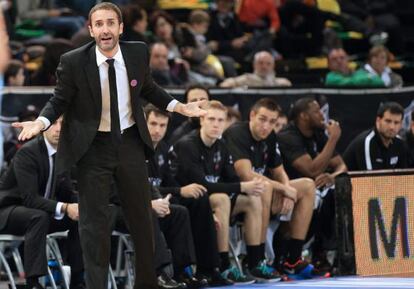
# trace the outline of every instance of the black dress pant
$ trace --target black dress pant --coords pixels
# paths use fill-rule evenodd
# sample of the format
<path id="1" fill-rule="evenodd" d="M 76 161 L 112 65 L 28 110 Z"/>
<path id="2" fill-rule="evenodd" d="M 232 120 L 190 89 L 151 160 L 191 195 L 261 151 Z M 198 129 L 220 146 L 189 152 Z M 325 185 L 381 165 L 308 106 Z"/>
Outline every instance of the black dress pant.
<path id="1" fill-rule="evenodd" d="M 111 217 L 108 211 L 109 198 L 114 180 L 119 193 L 119 197 L 126 223 L 133 241 L 136 256 L 135 277 L 135 289 L 144 289 L 157 288 L 157 280 L 155 275 L 153 237 L 151 222 L 150 187 L 149 188 L 147 168 L 145 164 L 144 145 L 140 137 L 137 126 L 134 126 L 124 131 L 120 144 L 113 144 L 110 133 L 102 133 L 98 132 L 88 150 L 78 163 L 78 179 L 80 215 L 79 228 L 81 243 L 84 254 L 84 259 L 87 289 L 107 289 L 107 283 L 110 253 Z"/>
<path id="2" fill-rule="evenodd" d="M 47 234 L 50 233 L 69 230 L 68 238 L 65 243 L 67 249 L 68 263 L 71 267 L 72 272 L 78 273 L 83 271 L 82 253 L 80 245 L 78 230 L 78 223 L 65 216 L 62 220 L 56 220 L 51 214 L 41 210 L 28 208 L 21 206 L 17 206 L 12 211 L 9 216 L 6 227 L 0 233 L 5 234 L 11 234 L 25 237 L 24 246 L 24 266 L 26 277 L 32 277 L 43 276 L 47 274 L 46 239 Z"/>
<path id="3" fill-rule="evenodd" d="M 191 229 L 193 234 L 197 263 L 197 270 L 204 271 L 204 270 L 208 271 L 219 266 L 219 258 L 217 242 L 217 236 L 213 214 L 210 204 L 209 197 L 206 193 L 203 196 L 197 199 L 189 198 L 179 198 L 179 202 L 188 209 L 190 215 Z"/>

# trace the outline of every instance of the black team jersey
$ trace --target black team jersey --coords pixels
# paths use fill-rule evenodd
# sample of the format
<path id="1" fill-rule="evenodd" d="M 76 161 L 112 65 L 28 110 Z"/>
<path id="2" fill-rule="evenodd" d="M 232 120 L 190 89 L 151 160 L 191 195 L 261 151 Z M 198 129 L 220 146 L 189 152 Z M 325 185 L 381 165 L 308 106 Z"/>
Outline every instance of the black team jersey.
<path id="1" fill-rule="evenodd" d="M 280 149 L 282 156 L 285 169 L 288 175 L 292 179 L 301 177 L 305 177 L 291 165 L 295 160 L 304 155 L 307 154 L 312 158 L 310 159 L 315 159 L 319 153 L 323 150 L 326 144 L 328 139 L 326 135 L 322 129 L 318 129 L 314 131 L 313 135 L 309 137 L 304 136 L 295 124 L 291 122 L 288 126 L 278 133 L 278 141 L 280 145 Z M 338 155 L 338 154 L 335 150 L 331 158 L 332 158 Z"/>
<path id="2" fill-rule="evenodd" d="M 277 167 L 281 165 L 282 161 L 275 134 L 271 133 L 267 139 L 265 140 L 258 141 L 254 139 L 250 131 L 248 122 L 237 122 L 225 131 L 224 138 L 226 140 L 227 146 L 232 156 L 234 161 L 242 159 L 249 159 L 255 172 L 261 175 L 267 175 L 269 170 Z"/>
<path id="3" fill-rule="evenodd" d="M 230 195 L 236 193 L 240 193 L 240 181 L 235 172 L 231 155 L 230 154 L 223 139 L 217 139 L 215 143 L 210 147 L 206 146 L 201 139 L 199 129 L 183 137 L 172 147 L 171 154 L 171 168 L 178 182 L 183 186 L 192 183 L 197 183 L 206 187 L 209 194 L 214 193 L 226 193 Z"/>
<path id="4" fill-rule="evenodd" d="M 173 195 L 180 195 L 180 188 L 178 184 L 174 179 L 171 174 L 169 166 L 168 155 L 169 146 L 163 141 L 160 141 L 157 146 L 154 153 L 151 158 L 147 160 L 148 174 L 148 178 L 151 186 L 158 189 L 160 193 L 164 196 L 170 193 Z"/>

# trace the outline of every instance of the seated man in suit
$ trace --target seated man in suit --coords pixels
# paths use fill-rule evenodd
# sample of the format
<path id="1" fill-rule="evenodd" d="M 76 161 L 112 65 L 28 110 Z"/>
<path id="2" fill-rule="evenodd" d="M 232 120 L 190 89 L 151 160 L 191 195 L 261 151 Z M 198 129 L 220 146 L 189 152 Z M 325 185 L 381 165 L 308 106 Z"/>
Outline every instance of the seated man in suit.
<path id="1" fill-rule="evenodd" d="M 62 116 L 45 132 L 22 146 L 16 154 L 9 167 L 0 178 L 0 234 L 25 235 L 24 250 L 24 265 L 27 282 L 27 288 L 34 289 L 43 288 L 38 281 L 38 277 L 47 275 L 46 238 L 47 234 L 52 232 L 69 230 L 68 240 L 68 262 L 71 267 L 71 289 L 78 288 L 84 288 L 83 281 L 83 269 L 82 256 L 79 238 L 77 221 L 79 217 L 78 207 L 70 179 L 67 175 L 54 176 L 54 155 L 57 149 L 62 121 Z"/>

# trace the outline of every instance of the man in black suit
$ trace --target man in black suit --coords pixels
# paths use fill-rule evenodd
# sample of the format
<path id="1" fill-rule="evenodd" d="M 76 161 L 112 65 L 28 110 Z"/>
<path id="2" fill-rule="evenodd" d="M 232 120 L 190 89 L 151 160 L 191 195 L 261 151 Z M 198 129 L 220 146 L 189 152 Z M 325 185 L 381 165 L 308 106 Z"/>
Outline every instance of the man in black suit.
<path id="1" fill-rule="evenodd" d="M 38 282 L 38 277 L 47 274 L 46 242 L 46 235 L 51 232 L 69 230 L 68 241 L 68 260 L 71 267 L 71 288 L 84 288 L 82 284 L 83 269 L 81 248 L 79 238 L 77 222 L 78 218 L 78 207 L 70 178 L 65 175 L 60 175 L 55 178 L 53 173 L 54 157 L 57 148 L 62 120 L 60 117 L 46 132 L 25 144 L 21 148 L 16 154 L 9 167 L 0 178 L 0 233 L 4 234 L 25 235 L 24 248 L 24 264 L 27 281 L 27 288 L 42 288 Z"/>
<path id="2" fill-rule="evenodd" d="M 137 258 L 135 276 L 135 289 L 157 288 L 157 280 L 154 271 L 150 197 L 148 179 L 144 152 L 152 152 L 153 148 L 146 124 L 142 108 L 143 101 L 148 101 L 163 109 L 175 111 L 187 116 L 199 116 L 205 113 L 200 107 L 201 102 L 182 105 L 154 83 L 150 75 L 148 49 L 144 43 L 119 42 L 119 36 L 123 31 L 122 14 L 117 6 L 106 1 L 94 6 L 89 13 L 90 34 L 96 41 L 62 55 L 57 71 L 57 84 L 54 95 L 45 106 L 38 119 L 33 122 L 18 123 L 14 126 L 24 128 L 18 138 L 23 139 L 33 137 L 64 113 L 64 119 L 56 162 L 57 172 L 68 170 L 73 164 L 77 164 L 78 174 L 80 221 L 80 234 L 86 272 L 86 284 L 89 289 L 106 289 L 110 246 L 110 236 L 108 202 L 111 185 L 114 180 L 118 189 L 124 214 L 135 248 Z"/>

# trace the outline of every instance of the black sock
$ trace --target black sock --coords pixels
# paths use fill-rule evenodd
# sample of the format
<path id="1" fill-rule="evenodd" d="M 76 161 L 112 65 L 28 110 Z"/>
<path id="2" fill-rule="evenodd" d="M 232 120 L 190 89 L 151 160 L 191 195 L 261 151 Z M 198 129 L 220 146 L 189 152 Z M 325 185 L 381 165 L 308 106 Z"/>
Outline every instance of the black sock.
<path id="1" fill-rule="evenodd" d="M 219 253 L 220 257 L 220 271 L 222 272 L 230 267 L 229 252 L 221 252 Z"/>
<path id="2" fill-rule="evenodd" d="M 265 243 L 262 243 L 258 246 L 260 246 L 260 260 L 264 260 L 265 258 Z"/>
<path id="3" fill-rule="evenodd" d="M 303 246 L 305 241 L 303 240 L 294 239 L 290 239 L 287 244 L 288 252 L 288 256 L 287 260 L 290 264 L 294 264 L 295 263 L 301 258 Z"/>
<path id="4" fill-rule="evenodd" d="M 247 256 L 248 264 L 249 269 L 252 269 L 256 267 L 257 266 L 261 259 L 261 250 L 260 245 L 247 245 L 246 248 L 247 252 Z"/>
<path id="5" fill-rule="evenodd" d="M 279 235 L 280 236 L 275 236 L 273 240 L 273 248 L 275 256 L 273 264 L 273 267 L 278 268 L 278 266 L 282 264 L 286 258 L 288 254 L 288 248 L 287 248 L 289 240 L 285 239 L 283 236 Z"/>

